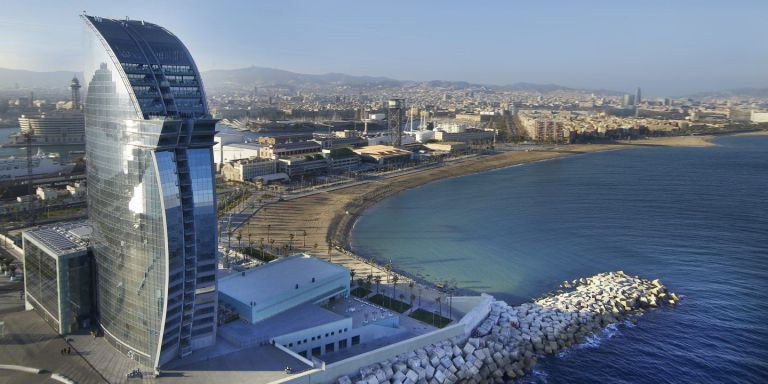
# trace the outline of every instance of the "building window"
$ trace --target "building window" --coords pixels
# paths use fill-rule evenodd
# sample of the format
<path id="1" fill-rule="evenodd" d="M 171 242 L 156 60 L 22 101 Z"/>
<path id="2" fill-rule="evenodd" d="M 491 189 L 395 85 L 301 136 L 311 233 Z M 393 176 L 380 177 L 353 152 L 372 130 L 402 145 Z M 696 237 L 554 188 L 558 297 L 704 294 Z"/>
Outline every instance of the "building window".
<path id="1" fill-rule="evenodd" d="M 334 343 L 329 343 L 325 345 L 325 353 L 326 353 L 334 352 Z"/>
<path id="2" fill-rule="evenodd" d="M 351 344 L 352 346 L 357 345 L 360 343 L 360 337 L 358 334 L 357 336 L 353 336 L 352 339 Z"/>
<path id="3" fill-rule="evenodd" d="M 339 350 L 346 349 L 347 347 L 347 339 L 343 339 L 338 342 L 339 346 Z"/>
<path id="4" fill-rule="evenodd" d="M 317 356 L 321 355 L 321 347 L 314 347 L 311 352 L 313 356 Z"/>

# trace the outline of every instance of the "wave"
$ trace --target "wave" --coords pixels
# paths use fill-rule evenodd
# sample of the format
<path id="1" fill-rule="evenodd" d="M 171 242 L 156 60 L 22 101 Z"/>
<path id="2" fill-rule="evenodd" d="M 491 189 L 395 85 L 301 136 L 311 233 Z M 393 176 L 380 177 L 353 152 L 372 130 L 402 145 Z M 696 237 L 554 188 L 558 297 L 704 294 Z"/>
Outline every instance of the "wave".
<path id="1" fill-rule="evenodd" d="M 603 341 L 610 339 L 621 334 L 619 327 L 620 324 L 630 328 L 637 326 L 629 320 L 626 320 L 620 323 L 615 323 L 607 325 L 601 332 L 589 334 L 584 341 L 571 347 L 565 349 L 557 354 L 558 357 L 563 358 L 569 355 L 572 350 L 590 349 L 597 348 L 601 345 Z"/>

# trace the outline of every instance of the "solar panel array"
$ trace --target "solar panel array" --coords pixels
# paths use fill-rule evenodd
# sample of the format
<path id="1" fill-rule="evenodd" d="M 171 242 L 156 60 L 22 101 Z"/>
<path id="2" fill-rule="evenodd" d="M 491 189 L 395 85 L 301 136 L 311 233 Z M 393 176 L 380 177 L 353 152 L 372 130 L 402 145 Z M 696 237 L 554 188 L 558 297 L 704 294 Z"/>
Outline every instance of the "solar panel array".
<path id="1" fill-rule="evenodd" d="M 79 223 L 74 225 L 55 226 L 38 228 L 32 231 L 27 232 L 27 235 L 33 238 L 43 244 L 58 256 L 79 251 L 83 251 L 87 249 L 87 243 L 78 236 L 69 231 L 80 228 L 85 224 Z"/>

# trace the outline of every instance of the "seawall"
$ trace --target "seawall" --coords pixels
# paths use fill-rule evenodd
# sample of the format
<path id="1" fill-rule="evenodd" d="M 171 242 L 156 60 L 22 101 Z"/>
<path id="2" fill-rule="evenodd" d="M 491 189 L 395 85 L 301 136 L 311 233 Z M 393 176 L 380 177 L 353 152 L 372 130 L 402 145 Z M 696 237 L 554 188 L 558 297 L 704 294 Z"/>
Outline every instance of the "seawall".
<path id="1" fill-rule="evenodd" d="M 676 304 L 679 298 L 656 279 L 652 281 L 618 271 L 598 274 L 594 276 L 562 283 L 563 292 L 514 307 L 500 301 L 492 301 L 487 317 L 471 332 L 470 338 L 459 336 L 431 344 L 365 367 L 354 374 L 337 378 L 339 384 L 427 383 L 431 384 L 476 383 L 508 383 L 529 373 L 540 357 L 547 354 L 555 354 L 575 344 L 583 342 L 586 337 L 616 323 L 626 320 L 634 315 L 656 307 Z"/>

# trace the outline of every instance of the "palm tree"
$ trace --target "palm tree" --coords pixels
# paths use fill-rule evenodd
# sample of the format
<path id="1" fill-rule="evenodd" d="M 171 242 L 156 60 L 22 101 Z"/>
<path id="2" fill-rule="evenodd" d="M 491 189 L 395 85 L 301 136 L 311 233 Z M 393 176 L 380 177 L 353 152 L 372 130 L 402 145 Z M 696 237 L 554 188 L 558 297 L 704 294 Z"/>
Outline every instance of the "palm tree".
<path id="1" fill-rule="evenodd" d="M 268 224 L 267 227 L 267 238 L 268 242 L 271 242 L 270 239 L 271 224 Z"/>
<path id="2" fill-rule="evenodd" d="M 292 242 L 294 238 L 294 234 L 293 233 L 289 233 L 289 246 L 292 251 Z"/>
<path id="3" fill-rule="evenodd" d="M 390 258 L 390 261 L 385 265 L 385 269 L 387 273 L 386 278 L 387 276 L 387 283 L 389 283 L 390 274 L 392 270 L 392 263 Z"/>
<path id="4" fill-rule="evenodd" d="M 318 245 L 319 244 L 315 243 L 313 245 L 313 252 L 316 256 L 317 253 L 317 249 Z"/>
<path id="5" fill-rule="evenodd" d="M 354 281 L 354 277 L 356 273 L 354 270 L 350 270 L 350 277 L 352 281 L 353 283 Z"/>
<path id="6" fill-rule="evenodd" d="M 413 305 L 413 301 L 414 293 L 413 294 L 414 285 L 415 285 L 413 280 L 410 280 L 408 284 L 411 300 L 410 304 Z"/>
<path id="7" fill-rule="evenodd" d="M 250 233 L 250 230 L 247 237 L 248 237 L 248 244 L 249 248 L 252 248 L 253 247 L 253 243 L 251 239 L 252 237 L 252 233 Z"/>
<path id="8" fill-rule="evenodd" d="M 379 294 L 379 287 L 382 279 L 380 275 L 378 275 L 374 277 L 374 279 L 376 286 L 376 293 Z"/>
<path id="9" fill-rule="evenodd" d="M 373 276 L 374 275 L 370 274 L 366 276 L 366 285 L 369 290 L 371 289 L 372 282 L 373 278 Z"/>
<path id="10" fill-rule="evenodd" d="M 237 242 L 238 240 L 238 249 L 242 248 L 241 247 L 241 243 L 242 235 L 240 231 L 238 231 L 236 237 Z"/>
<path id="11" fill-rule="evenodd" d="M 399 279 L 399 276 L 396 274 L 394 274 L 392 278 L 393 284 L 393 293 L 392 298 L 396 297 L 396 286 Z M 390 303 L 391 305 L 391 300 Z"/>
<path id="12" fill-rule="evenodd" d="M 435 301 L 440 307 L 440 315 L 442 314 L 441 311 L 441 298 L 439 295 L 435 300 Z M 433 315 L 433 320 L 432 324 L 434 327 L 435 323 L 435 313 L 433 312 L 432 311 Z"/>
<path id="13" fill-rule="evenodd" d="M 264 238 L 260 238 L 260 251 L 261 259 L 264 260 Z"/>
<path id="14" fill-rule="evenodd" d="M 302 230 L 303 242 L 303 246 L 301 247 L 306 248 L 306 238 L 307 234 L 306 230 Z"/>

